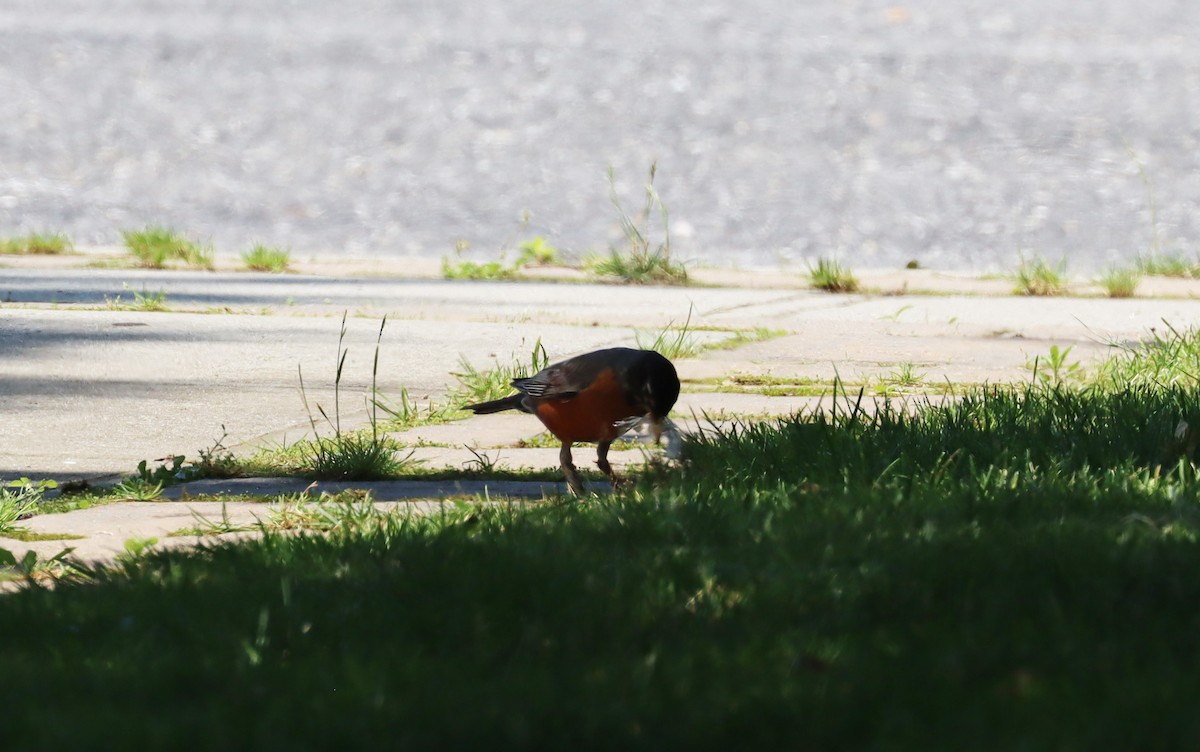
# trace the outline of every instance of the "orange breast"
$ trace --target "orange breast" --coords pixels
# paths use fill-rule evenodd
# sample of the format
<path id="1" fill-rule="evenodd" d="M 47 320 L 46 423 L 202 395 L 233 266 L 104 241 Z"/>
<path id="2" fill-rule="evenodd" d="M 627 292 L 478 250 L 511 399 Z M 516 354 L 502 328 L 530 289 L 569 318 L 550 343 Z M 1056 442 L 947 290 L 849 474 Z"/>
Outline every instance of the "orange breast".
<path id="1" fill-rule="evenodd" d="M 637 410 L 627 400 L 612 370 L 606 368 L 595 381 L 573 398 L 562 400 L 548 400 L 539 403 L 536 408 L 536 415 L 559 440 L 571 442 L 584 441 L 592 442 L 608 441 L 616 438 L 617 432 L 612 423 L 637 414 Z"/>

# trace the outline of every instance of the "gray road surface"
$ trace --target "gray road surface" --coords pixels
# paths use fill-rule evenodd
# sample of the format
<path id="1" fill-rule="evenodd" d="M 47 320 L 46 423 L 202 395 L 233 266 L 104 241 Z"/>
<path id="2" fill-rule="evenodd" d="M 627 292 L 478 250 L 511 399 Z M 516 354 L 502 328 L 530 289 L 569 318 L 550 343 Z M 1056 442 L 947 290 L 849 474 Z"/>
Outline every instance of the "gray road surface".
<path id="1" fill-rule="evenodd" d="M 740 373 L 871 383 L 906 363 L 932 382 L 976 383 L 1026 379 L 1028 361 L 1055 346 L 1072 347 L 1071 362 L 1111 355 L 1109 345 L 1143 337 L 1165 320 L 1182 329 L 1200 317 L 1200 300 L 930 296 L 926 295 L 844 296 L 784 289 L 630 288 L 580 284 L 478 283 L 169 272 L 27 269 L 0 280 L 0 479 L 25 476 L 88 477 L 131 472 L 139 462 L 181 453 L 193 458 L 228 430 L 226 446 L 248 448 L 299 437 L 309 428 L 297 374 L 302 367 L 309 401 L 332 412 L 341 313 L 348 311 L 341 409 L 348 426 L 363 420 L 381 317 L 389 316 L 379 347 L 379 390 L 395 401 L 404 387 L 413 398 L 442 397 L 464 357 L 478 368 L 525 357 L 539 338 L 553 359 L 598 347 L 635 344 L 635 327 L 651 331 L 692 313 L 692 327 L 780 329 L 788 335 L 678 362 L 683 379 L 704 380 Z M 680 414 L 728 411 L 743 415 L 792 412 L 797 402 L 753 395 L 712 393 L 690 386 L 680 403 Z M 165 291 L 175 311 L 155 313 L 114 309 L 106 302 L 144 284 L 149 292 Z M 486 427 L 478 419 L 441 428 L 440 442 L 457 448 Z M 537 432 L 536 420 L 517 420 L 520 431 Z M 554 466 L 557 452 L 546 450 Z"/>
<path id="2" fill-rule="evenodd" d="M 804 297 L 795 291 L 618 288 L 587 285 L 545 285 L 334 278 L 314 278 L 174 272 L 80 270 L 10 270 L 0 283 L 0 329 L 0 479 L 25 476 L 84 477 L 131 471 L 140 461 L 182 452 L 192 458 L 227 432 L 226 446 L 298 440 L 310 427 L 298 384 L 302 368 L 312 415 L 324 426 L 317 404 L 333 417 L 341 315 L 349 311 L 343 347 L 348 351 L 341 380 L 341 413 L 348 427 L 364 421 L 378 337 L 378 390 L 395 402 L 405 388 L 412 399 L 441 398 L 464 359 L 481 369 L 527 357 L 539 339 L 552 359 L 600 347 L 635 344 L 634 324 L 651 329 L 684 319 L 692 308 L 695 324 L 747 326 L 758 321 L 754 308 Z M 130 291 L 164 292 L 175 313 L 113 310 L 109 301 L 134 299 Z M 390 316 L 380 338 L 381 318 Z"/>
<path id="3" fill-rule="evenodd" d="M 1181 0 L 980 0 L 884 2 L 869 0 L 680 0 L 573 3 L 387 0 L 308 1 L 8 0 L 0 5 L 0 92 L 7 112 L 0 140 L 0 234 L 61 229 L 83 244 L 118 243 L 120 229 L 167 223 L 235 252 L 258 240 L 307 252 L 443 256 L 463 241 L 482 259 L 537 233 L 576 253 L 605 247 L 618 233 L 604 173 L 612 164 L 623 201 L 636 206 L 648 165 L 658 160 L 658 189 L 671 212 L 677 254 L 714 263 L 799 263 L 836 252 L 856 266 L 898 266 L 913 258 L 926 266 L 980 271 L 1012 268 L 1020 252 L 1067 259 L 1074 270 L 1089 270 L 1155 250 L 1193 254 L 1200 239 L 1200 4 Z"/>

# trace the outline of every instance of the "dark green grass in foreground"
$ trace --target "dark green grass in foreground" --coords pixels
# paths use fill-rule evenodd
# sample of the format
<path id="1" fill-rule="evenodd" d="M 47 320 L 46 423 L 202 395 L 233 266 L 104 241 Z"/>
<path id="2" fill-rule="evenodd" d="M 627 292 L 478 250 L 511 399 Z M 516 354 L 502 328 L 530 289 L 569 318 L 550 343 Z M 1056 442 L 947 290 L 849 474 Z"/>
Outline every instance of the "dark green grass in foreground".
<path id="1" fill-rule="evenodd" d="M 1122 392 L 983 392 L 911 417 L 887 408 L 873 417 L 850 411 L 746 428 L 689 445 L 691 463 L 622 498 L 516 508 L 455 508 L 429 519 L 404 518 L 327 537 L 284 535 L 198 554 L 158 553 L 93 583 L 22 592 L 0 599 L 0 706 L 6 707 L 5 744 L 17 748 L 92 748 L 117 741 L 127 748 L 540 748 L 1033 749 L 1187 749 L 1200 743 L 1200 550 L 1196 476 L 1189 461 L 1200 420 L 1200 390 L 1146 388 Z"/>

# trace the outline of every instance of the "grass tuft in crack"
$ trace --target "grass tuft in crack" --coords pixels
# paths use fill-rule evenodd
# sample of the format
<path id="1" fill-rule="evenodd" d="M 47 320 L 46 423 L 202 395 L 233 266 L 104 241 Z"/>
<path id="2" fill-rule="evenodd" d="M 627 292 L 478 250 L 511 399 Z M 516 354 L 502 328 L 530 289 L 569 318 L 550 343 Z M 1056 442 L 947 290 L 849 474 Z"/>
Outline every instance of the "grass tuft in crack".
<path id="1" fill-rule="evenodd" d="M 18 522 L 37 513 L 42 502 L 46 491 L 58 487 L 54 480 L 40 481 L 33 481 L 28 478 L 22 478 L 11 482 L 0 488 L 0 536 L 9 536 L 27 531 Z"/>
<path id="2" fill-rule="evenodd" d="M 625 283 L 638 284 L 683 285 L 689 283 L 685 264 L 672 260 L 669 217 L 668 212 L 653 184 L 656 174 L 656 162 L 650 166 L 648 180 L 644 187 L 645 201 L 638 216 L 627 215 L 616 190 L 613 168 L 608 169 L 611 202 L 617 211 L 627 248 L 625 252 L 612 247 L 608 254 L 594 255 L 585 261 L 584 267 L 595 276 L 614 278 Z M 662 241 L 655 242 L 650 239 L 650 229 L 645 225 L 657 206 L 662 222 Z"/>
<path id="3" fill-rule="evenodd" d="M 482 370 L 477 369 L 464 358 L 460 360 L 460 371 L 453 373 L 459 385 L 451 391 L 447 400 L 457 408 L 469 403 L 482 402 L 502 398 L 514 392 L 510 382 L 516 379 L 531 376 L 547 366 L 550 360 L 540 338 L 533 345 L 528 361 L 520 361 L 515 357 L 507 364 L 496 362 L 493 368 Z"/>
<path id="4" fill-rule="evenodd" d="M 1123 268 L 1115 267 L 1106 271 L 1099 279 L 1099 283 L 1103 288 L 1107 297 L 1114 298 L 1126 298 L 1133 297 L 1141 280 L 1142 272 L 1135 268 Z"/>
<path id="5" fill-rule="evenodd" d="M 73 252 L 74 247 L 67 235 L 60 233 L 31 233 L 27 235 L 0 240 L 0 255 L 59 255 Z"/>
<path id="6" fill-rule="evenodd" d="M 837 259 L 823 259 L 818 259 L 816 266 L 809 269 L 809 277 L 810 285 L 816 289 L 834 293 L 851 293 L 859 290 L 859 282 L 850 270 L 842 265 Z"/>
<path id="7" fill-rule="evenodd" d="M 241 254 L 242 262 L 249 270 L 278 273 L 287 271 L 291 261 L 291 253 L 288 249 L 266 246 L 262 244 L 256 244 L 252 249 Z"/>
<path id="8" fill-rule="evenodd" d="M 411 456 L 403 457 L 397 456 L 402 447 L 394 440 L 383 434 L 378 416 L 379 405 L 377 384 L 380 344 L 387 320 L 386 316 L 382 319 L 375 347 L 372 372 L 371 395 L 367 402 L 369 417 L 369 428 L 360 430 L 343 430 L 341 423 L 341 384 L 348 349 L 343 346 L 347 331 L 344 313 L 339 336 L 334 386 L 334 413 L 332 419 L 320 403 L 315 406 L 327 426 L 333 429 L 333 435 L 322 436 L 315 416 L 309 405 L 301 367 L 298 368 L 302 399 L 315 437 L 301 444 L 301 450 L 306 456 L 306 473 L 315 479 L 330 480 L 366 480 L 387 478 L 396 475 Z"/>
<path id="9" fill-rule="evenodd" d="M 124 244 L 142 267 L 158 269 L 163 268 L 173 261 L 181 261 L 189 267 L 208 269 L 215 267 L 212 246 L 202 246 L 171 229 L 156 225 L 152 225 L 140 230 L 122 232 Z"/>
<path id="10" fill-rule="evenodd" d="M 705 349 L 690 329 L 693 308 L 689 307 L 687 318 L 681 326 L 675 326 L 674 321 L 670 322 L 651 339 L 649 332 L 635 331 L 635 345 L 640 349 L 654 350 L 671 360 L 696 356 Z"/>
<path id="11" fill-rule="evenodd" d="M 1194 259 L 1188 259 L 1181 255 L 1175 254 L 1161 254 L 1157 253 L 1138 257 L 1136 266 L 1138 271 L 1147 276 L 1159 276 L 1181 278 L 1193 278 L 1200 277 L 1200 262 Z"/>
<path id="12" fill-rule="evenodd" d="M 1015 293 L 1020 295 L 1039 296 L 1058 296 L 1067 294 L 1066 267 L 1065 259 L 1055 266 L 1039 256 L 1029 260 L 1021 256 L 1015 276 Z"/>

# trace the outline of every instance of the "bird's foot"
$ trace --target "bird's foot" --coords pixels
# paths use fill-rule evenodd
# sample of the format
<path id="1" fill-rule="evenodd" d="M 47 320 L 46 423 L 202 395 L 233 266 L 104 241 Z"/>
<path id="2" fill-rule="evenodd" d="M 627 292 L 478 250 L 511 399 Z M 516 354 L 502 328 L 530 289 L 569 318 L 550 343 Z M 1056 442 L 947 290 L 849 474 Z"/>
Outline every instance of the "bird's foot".
<path id="1" fill-rule="evenodd" d="M 562 468 L 570 491 L 573 496 L 579 497 L 585 495 L 585 487 L 574 465 L 564 465 Z"/>

